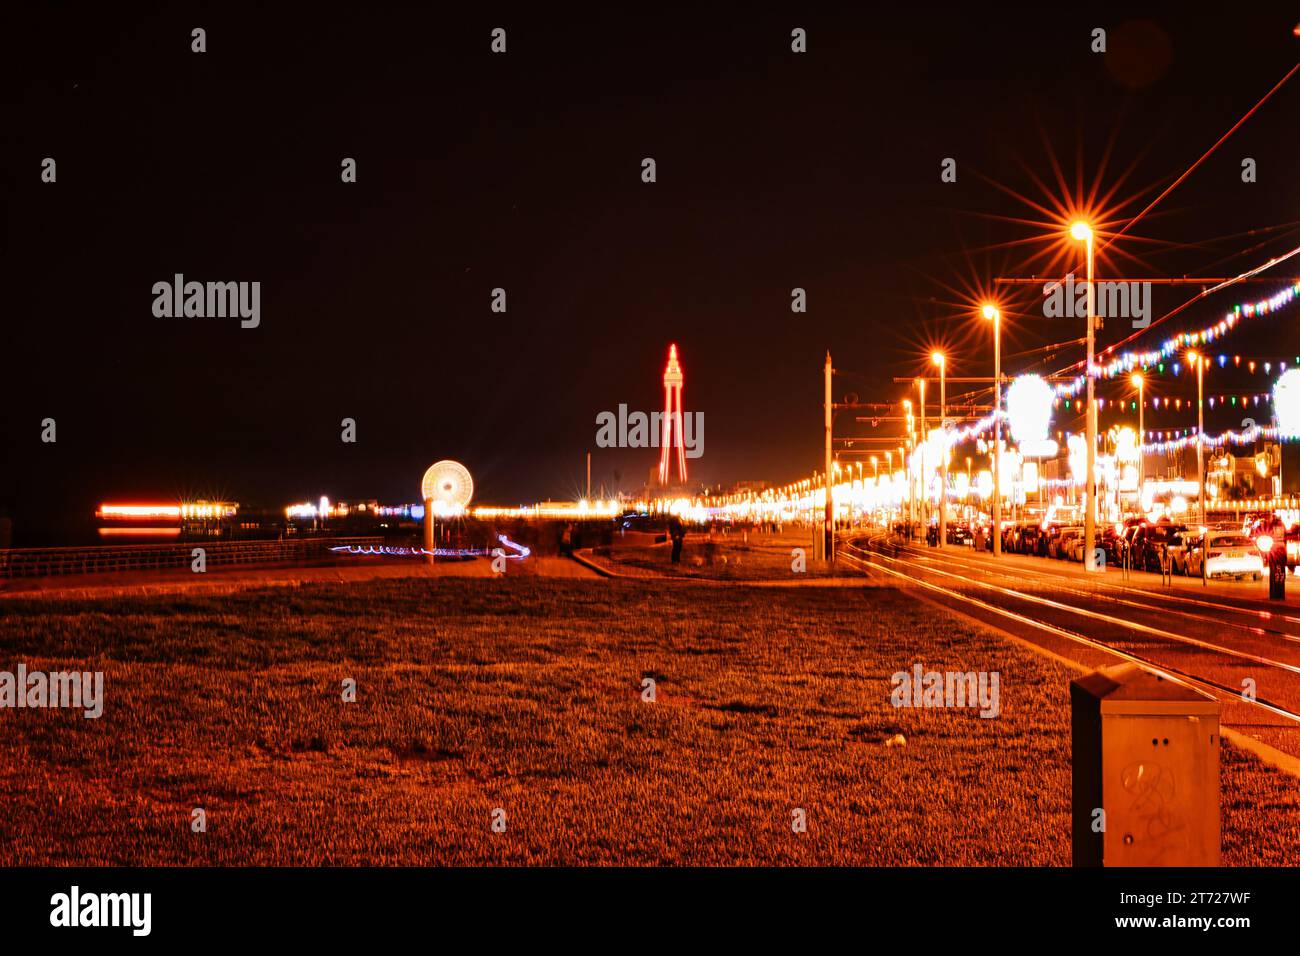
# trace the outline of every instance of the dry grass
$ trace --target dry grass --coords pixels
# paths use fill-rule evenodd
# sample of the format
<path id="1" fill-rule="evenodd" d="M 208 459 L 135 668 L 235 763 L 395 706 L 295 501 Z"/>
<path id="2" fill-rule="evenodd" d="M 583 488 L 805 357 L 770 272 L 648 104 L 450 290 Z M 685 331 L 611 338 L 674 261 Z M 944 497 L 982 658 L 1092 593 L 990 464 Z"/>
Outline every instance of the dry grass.
<path id="1" fill-rule="evenodd" d="M 692 528 L 685 540 L 680 563 L 672 564 L 669 545 L 648 546 L 649 535 L 615 536 L 610 547 L 594 557 L 600 562 L 618 573 L 679 578 L 740 581 L 769 580 L 794 581 L 826 576 L 826 569 L 812 560 L 812 531 L 790 528 L 778 534 L 766 532 L 748 533 L 733 529 L 724 534 L 720 531 L 710 534 Z M 798 573 L 792 570 L 793 551 L 797 548 L 804 552 L 805 571 Z"/>
<path id="2" fill-rule="evenodd" d="M 60 711 L 0 711 L 0 864 L 936 864 L 1068 865 L 1068 672 L 992 634 L 888 589 L 720 587 L 683 583 L 506 578 L 383 581 L 247 591 L 232 596 L 48 603 L 9 601 L 0 612 L 0 667 L 104 669 L 108 704 L 98 722 Z M 1300 805 L 1294 780 L 1228 750 L 1225 771 L 1225 857 L 1234 864 L 1295 864 Z M 889 675 L 918 661 L 936 669 L 1000 671 L 1003 716 L 987 721 L 966 710 L 896 710 L 889 704 Z M 188 814 L 198 805 L 208 812 L 209 832 L 191 834 Z M 492 833 L 489 814 L 497 806 L 507 811 L 507 833 Z M 794 807 L 808 811 L 808 833 L 790 832 Z M 342 703 L 340 681 L 358 680 L 359 701 Z M 641 702 L 641 680 L 658 681 L 658 702 Z M 908 738 L 904 749 L 883 746 L 895 732 Z"/>

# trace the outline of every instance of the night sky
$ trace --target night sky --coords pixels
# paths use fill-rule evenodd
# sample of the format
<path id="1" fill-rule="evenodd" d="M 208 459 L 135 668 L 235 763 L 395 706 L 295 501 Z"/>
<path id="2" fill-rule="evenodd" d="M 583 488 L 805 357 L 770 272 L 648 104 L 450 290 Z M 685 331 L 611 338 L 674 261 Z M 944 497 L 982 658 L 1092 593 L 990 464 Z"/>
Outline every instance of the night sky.
<path id="1" fill-rule="evenodd" d="M 766 8 L 645 5 L 598 13 L 433 7 L 398 13 L 261 10 L 233 16 L 223 4 L 191 11 L 2 14 L 4 296 L 0 508 L 15 519 L 15 543 L 62 515 L 88 516 L 102 500 L 217 496 L 268 507 L 319 495 L 413 501 L 422 469 L 439 458 L 460 459 L 476 476 L 476 501 L 510 504 L 579 494 L 586 451 L 593 451 L 593 483 L 639 489 L 658 452 L 595 450 L 596 414 L 619 406 L 656 410 L 668 343 L 680 346 L 687 409 L 705 413 L 705 453 L 691 475 L 710 482 L 804 477 L 820 465 L 822 358 L 834 353 L 837 397 L 896 400 L 936 344 L 950 353 L 950 375 L 991 375 L 991 337 L 966 300 L 995 276 L 1042 273 L 1042 252 L 1065 245 L 1035 224 L 1046 217 L 1001 188 L 1047 204 L 1062 193 L 1051 167 L 1054 156 L 1071 190 L 1098 181 L 1134 214 L 1196 159 L 1297 62 L 1294 7 L 1241 3 L 1205 19 L 1181 5 L 1114 10 L 1040 7 L 1030 16 L 984 4 L 940 10 L 928 3 L 813 16 L 802 3 Z M 1098 275 L 1232 275 L 1300 244 L 1300 78 L 1294 79 L 1133 231 L 1143 267 L 1107 254 Z M 179 272 L 194 280 L 262 282 L 261 327 L 242 330 L 237 319 L 154 318 L 152 285 Z M 1005 302 L 1004 370 L 1055 370 L 1081 357 L 1078 347 L 1013 359 L 1015 352 L 1082 336 L 1082 322 L 1043 319 L 1039 289 Z M 1300 270 L 1300 260 L 1276 282 L 1236 288 L 1179 315 L 1137 343 L 1212 321 L 1235 302 L 1269 295 Z M 1228 352 L 1285 357 L 1300 349 L 1292 312 L 1225 342 Z M 1156 317 L 1191 293 L 1157 288 Z M 1156 413 L 1147 427 L 1185 427 L 1193 418 Z M 490 30 L 507 29 L 507 54 L 490 53 Z M 1090 52 L 1090 31 L 1107 28 L 1109 52 Z M 808 314 L 790 312 L 793 287 L 807 289 Z M 490 312 L 491 289 L 507 289 L 508 313 Z M 790 52 L 792 28 L 807 29 L 808 53 Z M 357 159 L 358 183 L 340 182 L 342 158 Z M 940 182 L 942 158 L 958 160 L 957 183 Z M 1117 321 L 1100 333 L 1103 346 L 1132 331 Z M 1234 387 L 1267 391 L 1265 377 L 1240 375 Z M 340 442 L 342 418 L 357 420 L 358 442 Z M 1240 182 L 1245 156 L 1258 161 L 1258 183 Z M 207 53 L 190 52 L 192 28 L 207 30 Z M 57 159 L 57 184 L 40 182 L 45 156 Z M 57 444 L 40 442 L 43 418 L 57 420 Z M 642 158 L 656 159 L 658 182 L 641 182 Z M 1164 393 L 1195 395 L 1187 375 Z"/>

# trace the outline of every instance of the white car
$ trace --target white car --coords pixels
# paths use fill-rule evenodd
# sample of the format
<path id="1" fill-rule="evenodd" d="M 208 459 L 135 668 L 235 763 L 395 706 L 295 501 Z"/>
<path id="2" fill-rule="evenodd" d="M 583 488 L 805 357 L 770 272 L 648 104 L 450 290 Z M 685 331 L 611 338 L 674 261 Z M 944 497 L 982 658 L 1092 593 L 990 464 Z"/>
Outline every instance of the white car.
<path id="1" fill-rule="evenodd" d="M 1199 543 L 1189 548 L 1185 556 L 1186 574 L 1195 577 L 1202 576 L 1202 560 L 1205 560 L 1205 577 L 1242 577 L 1249 576 L 1259 580 L 1264 570 L 1264 561 L 1262 555 L 1249 537 L 1239 532 L 1221 532 L 1209 531 L 1206 536 L 1209 544 L 1203 548 Z"/>

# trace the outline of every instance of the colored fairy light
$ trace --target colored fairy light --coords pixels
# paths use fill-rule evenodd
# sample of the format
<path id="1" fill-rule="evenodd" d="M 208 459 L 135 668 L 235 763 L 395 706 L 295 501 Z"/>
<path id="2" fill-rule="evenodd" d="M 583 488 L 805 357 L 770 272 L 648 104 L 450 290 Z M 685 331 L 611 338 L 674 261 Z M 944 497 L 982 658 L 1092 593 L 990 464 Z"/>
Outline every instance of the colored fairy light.
<path id="1" fill-rule="evenodd" d="M 1230 332 L 1241 319 L 1267 315 L 1292 303 L 1300 293 L 1300 281 L 1279 291 L 1267 299 L 1236 305 L 1217 322 L 1196 332 L 1180 333 L 1165 340 L 1158 348 L 1140 352 L 1129 351 L 1118 355 L 1103 365 L 1095 365 L 1086 372 L 1096 378 L 1110 378 L 1130 372 L 1139 367 L 1156 366 L 1163 373 L 1165 360 L 1191 346 L 1207 344 Z M 1081 374 L 1070 381 L 1056 386 L 1055 393 L 1059 395 L 1076 395 L 1084 388 L 1085 376 Z M 1240 356 L 1233 356 L 1234 364 L 1240 365 Z M 1253 373 L 1255 364 L 1251 361 L 1250 368 Z M 1221 355 L 1221 365 L 1225 363 Z"/>

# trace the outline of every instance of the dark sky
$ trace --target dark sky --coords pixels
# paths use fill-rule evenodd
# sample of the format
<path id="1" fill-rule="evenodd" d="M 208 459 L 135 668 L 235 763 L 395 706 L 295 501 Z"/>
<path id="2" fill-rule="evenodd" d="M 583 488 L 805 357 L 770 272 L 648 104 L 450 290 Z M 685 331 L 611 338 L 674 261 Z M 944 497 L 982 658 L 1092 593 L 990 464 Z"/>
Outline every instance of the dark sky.
<path id="1" fill-rule="evenodd" d="M 989 333 L 960 304 L 960 290 L 1031 270 L 1031 256 L 1052 244 L 1004 245 L 1044 230 L 992 217 L 1045 218 L 993 184 L 1045 202 L 1035 176 L 1057 193 L 1051 156 L 1069 181 L 1099 182 L 1120 197 L 1154 197 L 1290 69 L 1300 50 L 1289 5 L 1237 4 L 1210 17 L 1171 7 L 1042 6 L 1027 14 L 994 6 L 866 5 L 833 16 L 790 5 L 629 5 L 625 11 L 457 10 L 441 4 L 404 12 L 206 8 L 2 15 L 5 314 L 0 504 L 23 530 L 53 512 L 90 512 L 101 499 L 219 495 L 266 506 L 321 494 L 411 500 L 427 463 L 455 457 L 475 474 L 478 500 L 507 503 L 575 495 L 600 410 L 657 408 L 667 343 L 678 342 L 686 375 L 685 405 L 706 415 L 705 451 L 693 478 L 791 480 L 819 466 L 821 363 L 828 347 L 841 374 L 835 390 L 877 402 L 903 394 L 891 377 L 918 373 L 931 344 L 944 344 L 953 376 L 991 373 Z M 1300 242 L 1297 227 L 1229 239 L 1216 238 L 1300 220 L 1300 79 L 1294 80 L 1134 230 L 1146 268 L 1102 257 L 1107 273 L 1232 275 Z M 262 282 L 261 327 L 242 330 L 235 319 L 155 319 L 151 286 L 179 271 L 189 279 Z M 1034 290 L 1007 327 L 1006 354 L 1082 335 L 1081 323 L 1043 320 Z M 657 453 L 595 451 L 594 481 L 640 485 Z M 1262 333 L 1235 338 L 1228 350 L 1286 354 L 1300 348 L 1289 314 Z M 1226 293 L 1147 336 L 1208 322 L 1233 302 L 1275 291 L 1268 283 Z M 807 289 L 809 313 L 791 314 L 790 289 Z M 1090 31 L 1107 28 L 1109 53 L 1090 53 Z M 808 54 L 790 52 L 791 28 L 808 30 Z M 1240 182 L 1241 157 L 1257 159 L 1259 182 Z M 508 53 L 491 54 L 489 32 L 507 28 Z M 341 418 L 357 419 L 359 442 L 340 442 Z M 942 158 L 958 159 L 958 182 L 940 183 Z M 358 183 L 340 183 L 342 158 L 357 159 Z M 507 314 L 488 310 L 495 286 L 508 290 Z M 57 159 L 57 184 L 39 181 L 43 157 Z M 189 52 L 193 27 L 207 29 L 207 53 Z M 57 420 L 57 444 L 40 443 L 40 421 Z M 641 183 L 640 161 L 656 158 L 658 183 Z M 1179 290 L 1160 289 L 1156 315 L 1181 300 Z M 1104 345 L 1126 332 L 1118 322 L 1101 333 Z"/>

